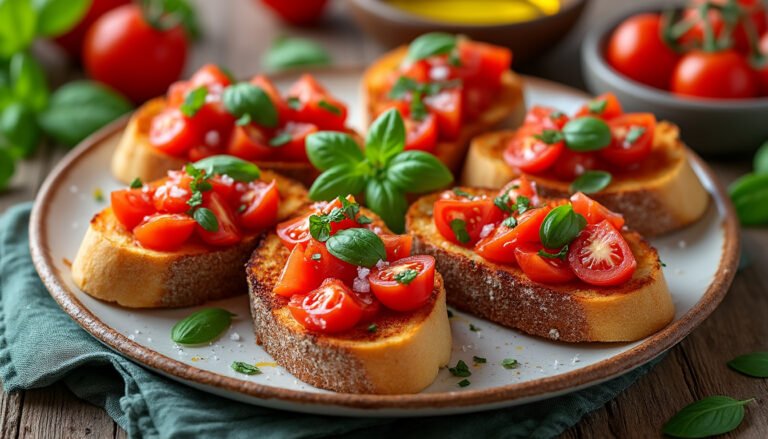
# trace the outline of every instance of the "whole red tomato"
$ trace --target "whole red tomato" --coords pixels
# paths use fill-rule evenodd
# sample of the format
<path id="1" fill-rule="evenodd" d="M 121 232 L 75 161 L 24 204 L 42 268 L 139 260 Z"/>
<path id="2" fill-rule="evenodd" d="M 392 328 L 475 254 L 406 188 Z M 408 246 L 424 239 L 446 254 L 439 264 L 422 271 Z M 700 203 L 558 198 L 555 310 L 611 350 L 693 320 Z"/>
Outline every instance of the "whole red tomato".
<path id="1" fill-rule="evenodd" d="M 698 97 L 728 99 L 750 98 L 756 96 L 758 89 L 757 78 L 744 57 L 733 49 L 716 52 L 691 51 L 683 57 L 674 72 L 671 85 L 671 91 L 677 94 Z"/>
<path id="2" fill-rule="evenodd" d="M 134 101 L 139 102 L 164 94 L 167 88 L 180 77 L 185 63 L 188 43 L 184 30 L 179 26 L 166 30 L 155 29 L 145 20 L 141 8 L 136 5 L 125 5 L 108 12 L 98 19 L 87 33 L 83 49 L 84 64 L 87 72 L 92 78 L 113 87 Z"/>
<path id="3" fill-rule="evenodd" d="M 669 86 L 669 82 L 678 60 L 678 55 L 669 47 L 665 44 L 661 37 L 661 18 L 659 14 L 645 13 L 632 16 L 620 24 L 613 32 L 609 40 L 606 52 L 606 59 L 612 67 L 623 74 L 639 82 L 659 88 L 665 89 Z"/>
<path id="4" fill-rule="evenodd" d="M 93 0 L 88 10 L 85 15 L 78 24 L 66 33 L 55 38 L 55 42 L 61 47 L 73 58 L 80 58 L 82 50 L 83 43 L 87 32 L 93 23 L 100 17 L 107 12 L 120 6 L 131 3 L 131 0 Z"/>
<path id="5" fill-rule="evenodd" d="M 261 0 L 263 3 L 273 10 L 287 23 L 298 26 L 311 24 L 317 21 L 321 16 L 328 0 Z"/>
<path id="6" fill-rule="evenodd" d="M 763 55 L 759 65 L 755 65 L 757 75 L 761 94 L 765 96 L 768 95 L 768 32 L 761 37 L 759 44 L 760 51 Z"/>
<path id="7" fill-rule="evenodd" d="M 749 53 L 750 47 L 748 26 L 752 26 L 758 35 L 762 34 L 768 27 L 765 7 L 760 0 L 738 0 L 737 4 L 745 13 L 741 21 L 734 29 L 732 34 L 733 42 L 733 48 L 742 53 Z M 683 15 L 683 20 L 690 20 L 695 23 L 686 33 L 681 36 L 679 42 L 684 45 L 692 45 L 699 48 L 703 43 L 705 31 L 705 20 L 709 22 L 715 37 L 720 37 L 725 27 L 725 23 L 722 13 L 716 9 L 710 9 L 707 13 L 706 17 L 702 17 L 700 9 L 701 4 L 705 3 L 705 0 L 693 0 L 690 7 L 686 9 Z M 710 3 L 722 6 L 726 4 L 728 0 L 709 0 Z M 746 24 L 747 19 L 752 24 Z"/>

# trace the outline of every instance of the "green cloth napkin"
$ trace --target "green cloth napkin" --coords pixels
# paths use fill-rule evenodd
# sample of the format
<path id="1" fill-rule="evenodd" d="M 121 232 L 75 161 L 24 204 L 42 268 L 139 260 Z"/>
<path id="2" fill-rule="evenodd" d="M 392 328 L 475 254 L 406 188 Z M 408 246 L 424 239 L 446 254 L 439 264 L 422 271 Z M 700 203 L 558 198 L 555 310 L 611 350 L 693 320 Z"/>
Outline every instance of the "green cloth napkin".
<path id="1" fill-rule="evenodd" d="M 10 208 L 0 219 L 0 378 L 6 391 L 43 387 L 61 380 L 77 396 L 103 408 L 132 438 L 179 437 L 283 438 L 358 437 L 371 438 L 407 436 L 452 438 L 457 437 L 521 437 L 546 438 L 555 436 L 577 423 L 585 414 L 599 408 L 633 383 L 653 366 L 648 365 L 604 384 L 538 403 L 472 414 L 439 417 L 388 419 L 316 416 L 257 407 L 210 395 L 158 376 L 110 350 L 84 331 L 59 308 L 43 286 L 32 265 L 28 247 L 29 203 Z"/>

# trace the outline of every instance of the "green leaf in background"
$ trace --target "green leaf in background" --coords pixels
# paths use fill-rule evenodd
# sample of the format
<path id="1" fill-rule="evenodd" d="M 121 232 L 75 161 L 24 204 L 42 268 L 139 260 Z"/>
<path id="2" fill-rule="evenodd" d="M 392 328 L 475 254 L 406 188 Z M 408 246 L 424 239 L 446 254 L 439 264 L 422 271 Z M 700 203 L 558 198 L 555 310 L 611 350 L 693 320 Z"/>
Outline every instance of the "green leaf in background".
<path id="1" fill-rule="evenodd" d="M 341 164 L 353 165 L 364 161 L 364 155 L 356 141 L 349 134 L 330 131 L 322 131 L 308 135 L 306 142 L 306 149 L 308 157 L 313 166 L 320 170 L 326 170 L 336 165 Z"/>
<path id="2" fill-rule="evenodd" d="M 262 63 L 265 68 L 271 70 L 282 70 L 297 67 L 316 66 L 327 65 L 331 63 L 331 57 L 323 47 L 312 41 L 305 38 L 283 37 L 275 40 L 271 47 L 263 56 Z"/>
<path id="3" fill-rule="evenodd" d="M 0 113 L 0 147 L 6 148 L 14 158 L 22 158 L 30 156 L 35 150 L 40 141 L 41 133 L 37 121 L 35 113 L 21 103 L 13 103 L 3 109 Z"/>
<path id="4" fill-rule="evenodd" d="M 315 180 L 310 189 L 309 196 L 312 200 L 330 200 L 336 197 L 345 196 L 348 194 L 357 194 L 363 191 L 366 181 L 366 177 L 359 169 L 358 165 L 343 164 L 339 164 L 325 171 Z"/>
<path id="5" fill-rule="evenodd" d="M 195 9 L 191 5 L 188 0 L 140 0 L 144 12 L 144 16 L 153 28 L 166 30 L 173 28 L 180 24 L 189 38 L 194 41 L 200 38 L 201 32 Z"/>
<path id="6" fill-rule="evenodd" d="M 366 138 L 365 145 L 365 155 L 372 164 L 382 166 L 388 163 L 391 158 L 403 151 L 405 142 L 405 129 L 403 120 L 399 112 L 395 109 L 391 109 L 376 118 L 369 128 Z"/>
<path id="7" fill-rule="evenodd" d="M 596 170 L 588 170 L 583 172 L 580 176 L 573 181 L 570 186 L 570 190 L 572 193 L 579 192 L 586 194 L 590 194 L 598 192 L 602 190 L 609 185 L 612 179 L 612 175 L 608 172 Z"/>
<path id="8" fill-rule="evenodd" d="M 229 86 L 224 90 L 222 99 L 225 107 L 229 113 L 238 118 L 237 125 L 244 125 L 253 122 L 265 127 L 275 127 L 278 123 L 278 116 L 277 109 L 267 93 L 261 88 L 255 85 L 246 82 L 242 82 Z"/>
<path id="9" fill-rule="evenodd" d="M 0 191 L 5 189 L 8 185 L 15 171 L 15 159 L 8 150 L 4 148 L 0 148 Z"/>
<path id="10" fill-rule="evenodd" d="M 228 176 L 236 181 L 245 182 L 250 182 L 260 177 L 260 170 L 256 164 L 233 156 L 225 155 L 214 155 L 198 161 L 192 165 L 196 168 L 205 171 L 208 176 L 216 174 Z"/>
<path id="11" fill-rule="evenodd" d="M 404 194 L 388 180 L 371 179 L 367 183 L 365 190 L 365 201 L 367 206 L 382 218 L 390 229 L 396 233 L 402 233 L 405 228 L 405 219 L 404 217 L 408 207 L 408 203 Z"/>
<path id="12" fill-rule="evenodd" d="M 451 34 L 439 32 L 432 32 L 420 36 L 413 40 L 409 46 L 408 57 L 411 61 L 416 61 L 436 55 L 446 54 L 451 52 L 456 48 L 457 42 L 456 36 Z"/>
<path id="13" fill-rule="evenodd" d="M 40 114 L 38 120 L 45 133 L 66 146 L 73 146 L 100 128 L 131 110 L 132 106 L 125 98 L 103 85 L 90 81 L 75 81 L 67 84 L 58 89 L 51 97 L 49 106 L 44 112 Z"/>
<path id="14" fill-rule="evenodd" d="M 754 158 L 754 172 L 757 174 L 763 174 L 768 173 L 768 141 L 759 148 Z"/>
<path id="15" fill-rule="evenodd" d="M 729 432 L 737 428 L 744 418 L 744 405 L 753 400 L 738 400 L 724 396 L 710 396 L 686 406 L 669 420 L 663 427 L 663 433 L 671 436 L 685 438 L 702 438 Z"/>
<path id="16" fill-rule="evenodd" d="M 758 378 L 768 378 L 768 352 L 756 352 L 739 356 L 728 362 L 728 366 L 737 371 L 750 376 Z"/>
<path id="17" fill-rule="evenodd" d="M 755 225 L 768 224 L 768 174 L 748 174 L 741 177 L 729 186 L 729 192 L 737 214 L 740 220 L 743 225 Z"/>
<path id="18" fill-rule="evenodd" d="M 33 4 L 36 9 L 38 14 L 37 25 L 37 33 L 46 36 L 57 36 L 66 32 L 79 23 L 90 7 L 92 0 L 33 0 Z"/>
<path id="19" fill-rule="evenodd" d="M 35 111 L 41 111 L 45 109 L 48 103 L 48 88 L 45 73 L 42 67 L 32 55 L 25 51 L 17 53 L 10 59 L 9 68 L 9 77 L 13 95 L 17 100 L 22 102 Z"/>
<path id="20" fill-rule="evenodd" d="M 207 308 L 198 311 L 177 322 L 173 327 L 171 331 L 171 337 L 174 342 L 187 345 L 195 345 L 205 343 L 214 340 L 224 332 L 230 325 L 233 314 L 224 309 L 218 308 Z"/>
<path id="21" fill-rule="evenodd" d="M 395 186 L 406 193 L 421 193 L 433 191 L 444 187 L 453 181 L 453 176 L 446 166 L 431 154 L 421 151 L 406 151 L 397 155 L 392 159 L 387 168 L 387 179 Z"/>
<path id="22" fill-rule="evenodd" d="M 32 4 L 32 0 L 0 0 L 0 57 L 8 57 L 28 47 L 34 39 L 37 25 L 37 14 Z"/>

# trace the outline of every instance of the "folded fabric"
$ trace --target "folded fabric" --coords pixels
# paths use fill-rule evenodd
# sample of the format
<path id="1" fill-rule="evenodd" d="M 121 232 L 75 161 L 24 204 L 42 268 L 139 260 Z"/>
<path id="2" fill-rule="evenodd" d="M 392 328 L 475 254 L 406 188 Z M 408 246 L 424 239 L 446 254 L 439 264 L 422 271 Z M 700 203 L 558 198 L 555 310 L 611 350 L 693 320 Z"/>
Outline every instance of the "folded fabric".
<path id="1" fill-rule="evenodd" d="M 0 376 L 5 390 L 10 392 L 46 386 L 60 380 L 77 396 L 103 408 L 133 438 L 177 437 L 286 438 L 356 437 L 367 438 L 408 436 L 452 438 L 457 437 L 521 437 L 544 438 L 556 436 L 573 425 L 586 414 L 602 406 L 632 384 L 653 366 L 647 365 L 606 383 L 545 401 L 493 411 L 443 417 L 389 419 L 373 418 L 348 418 L 311 415 L 268 409 L 236 402 L 204 393 L 156 375 L 110 350 L 91 337 L 63 312 L 49 295 L 33 268 L 29 253 L 28 228 L 30 203 L 11 208 L 0 219 Z"/>

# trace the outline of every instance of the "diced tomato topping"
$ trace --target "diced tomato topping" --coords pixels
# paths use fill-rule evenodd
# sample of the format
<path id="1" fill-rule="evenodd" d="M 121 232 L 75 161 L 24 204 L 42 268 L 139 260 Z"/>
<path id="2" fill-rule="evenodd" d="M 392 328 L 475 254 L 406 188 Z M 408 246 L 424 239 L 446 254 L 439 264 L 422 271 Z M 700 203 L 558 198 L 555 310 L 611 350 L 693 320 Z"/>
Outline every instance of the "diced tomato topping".
<path id="1" fill-rule="evenodd" d="M 260 87 L 268 96 L 277 110 L 279 123 L 282 124 L 286 123 L 289 119 L 290 109 L 285 101 L 281 96 L 278 90 L 272 81 L 264 75 L 256 75 L 250 81 L 250 83 Z"/>
<path id="2" fill-rule="evenodd" d="M 168 108 L 153 118 L 149 133 L 149 140 L 152 145 L 159 150 L 167 154 L 175 156 L 184 155 L 188 151 L 202 142 L 202 138 L 201 134 L 191 121 L 179 110 L 175 108 Z"/>
<path id="3" fill-rule="evenodd" d="M 337 279 L 326 279 L 321 286 L 305 295 L 297 295 L 292 297 L 288 307 L 294 318 L 308 330 L 326 333 L 336 333 L 345 331 L 354 327 L 363 318 L 363 311 L 354 294 L 344 283 Z"/>
<path id="4" fill-rule="evenodd" d="M 297 162 L 308 162 L 305 144 L 306 137 L 311 134 L 318 131 L 318 127 L 312 123 L 287 122 L 282 128 L 278 129 L 275 135 L 270 141 L 270 145 L 272 148 L 274 160 L 278 161 Z"/>
<path id="5" fill-rule="evenodd" d="M 515 208 L 519 196 L 527 197 L 530 206 L 537 206 L 539 203 L 539 196 L 534 182 L 524 175 L 522 175 L 518 178 L 511 181 L 499 191 L 499 196 L 507 195 L 509 199 L 506 205 L 511 208 Z"/>
<path id="6" fill-rule="evenodd" d="M 297 98 L 299 103 L 298 108 L 292 108 L 292 120 L 313 124 L 324 130 L 333 130 L 344 131 L 347 114 L 347 109 L 345 105 L 334 98 L 309 74 L 305 74 L 294 84 L 287 94 L 289 98 Z"/>
<path id="7" fill-rule="evenodd" d="M 456 88 L 444 90 L 436 94 L 425 97 L 424 102 L 430 112 L 435 115 L 438 131 L 438 137 L 445 140 L 455 140 L 459 135 L 461 130 L 462 112 L 462 94 L 460 89 Z"/>
<path id="8" fill-rule="evenodd" d="M 241 204 L 244 208 L 240 214 L 240 224 L 244 227 L 251 230 L 263 230 L 275 224 L 277 220 L 280 197 L 276 181 L 273 180 L 269 183 L 258 181 L 248 183 L 247 190 L 241 195 L 240 200 Z"/>
<path id="9" fill-rule="evenodd" d="M 314 239 L 310 239 L 307 243 L 305 254 L 305 260 L 311 261 L 320 275 L 320 279 L 335 278 L 351 284 L 357 275 L 357 267 L 338 258 L 329 252 L 325 243 L 322 243 Z"/>
<path id="10" fill-rule="evenodd" d="M 487 87 L 497 87 L 500 82 L 501 75 L 510 69 L 512 58 L 512 52 L 506 48 L 485 43 L 474 41 L 465 40 L 460 42 L 458 46 L 459 52 L 459 57 L 461 64 L 458 68 L 460 76 L 465 80 L 469 82 L 480 83 L 485 83 Z"/>
<path id="11" fill-rule="evenodd" d="M 524 126 L 529 125 L 540 126 L 546 129 L 550 129 L 561 130 L 570 119 L 568 117 L 565 113 L 558 111 L 550 107 L 535 105 L 527 112 L 524 122 Z"/>
<path id="12" fill-rule="evenodd" d="M 493 225 L 503 219 L 503 212 L 493 204 L 493 200 L 488 198 L 474 199 L 456 199 L 452 198 L 442 198 L 434 203 L 433 219 L 438 230 L 444 238 L 456 244 L 467 246 L 472 246 L 479 240 L 483 229 L 487 225 Z"/>
<path id="13" fill-rule="evenodd" d="M 178 171 L 168 171 L 169 178 L 165 179 L 155 188 L 153 196 L 153 201 L 155 209 L 159 212 L 168 213 L 183 213 L 189 210 L 190 206 L 187 203 L 191 196 L 190 182 L 193 180 L 186 173 Z"/>
<path id="14" fill-rule="evenodd" d="M 410 256 L 412 247 L 413 237 L 410 235 L 393 235 L 385 234 L 387 235 L 379 235 L 384 244 L 387 256 L 385 260 L 391 262 Z"/>
<path id="15" fill-rule="evenodd" d="M 623 216 L 610 210 L 601 204 L 580 192 L 575 193 L 570 199 L 574 212 L 583 215 L 589 224 L 597 224 L 604 220 L 608 220 L 618 231 L 624 226 L 625 221 Z"/>
<path id="16" fill-rule="evenodd" d="M 649 113 L 630 113 L 610 120 L 609 125 L 611 129 L 613 140 L 609 146 L 599 151 L 602 158 L 617 166 L 627 167 L 640 162 L 650 155 L 653 148 L 653 142 L 656 123 L 655 115 Z"/>
<path id="17" fill-rule="evenodd" d="M 296 294 L 306 294 L 317 287 L 322 281 L 321 275 L 318 264 L 306 257 L 307 242 L 302 242 L 296 244 L 292 249 L 287 261 L 273 290 L 275 294 L 282 296 L 289 297 Z"/>
<path id="18" fill-rule="evenodd" d="M 187 215 L 179 214 L 156 214 L 146 218 L 145 220 L 133 229 L 133 233 L 137 240 L 143 247 L 160 251 L 172 251 L 177 249 L 183 245 L 190 237 L 194 233 L 196 221 Z"/>
<path id="19" fill-rule="evenodd" d="M 574 117 L 592 116 L 599 117 L 606 120 L 610 120 L 623 114 L 623 109 L 617 97 L 612 92 L 607 92 L 595 98 L 580 108 Z"/>
<path id="20" fill-rule="evenodd" d="M 438 133 L 437 120 L 434 114 L 428 114 L 420 122 L 409 117 L 404 118 L 404 122 L 406 130 L 406 137 L 405 150 L 418 150 L 430 152 L 434 151 L 438 140 Z"/>
<path id="21" fill-rule="evenodd" d="M 309 217 L 313 214 L 311 213 L 303 216 L 287 220 L 278 224 L 276 230 L 277 235 L 281 240 L 284 246 L 292 250 L 297 244 L 308 241 L 310 238 L 309 225 Z"/>
<path id="22" fill-rule="evenodd" d="M 556 177 L 565 181 L 572 181 L 586 171 L 600 168 L 600 162 L 595 153 L 587 152 L 578 152 L 565 148 L 552 166 L 550 170 Z"/>
<path id="23" fill-rule="evenodd" d="M 207 200 L 203 202 L 203 206 L 211 211 L 217 220 L 217 228 L 214 230 L 206 230 L 199 223 L 197 226 L 197 232 L 201 239 L 209 245 L 218 246 L 230 246 L 239 243 L 242 237 L 237 225 L 236 218 L 232 210 L 226 203 L 224 199 L 214 192 L 207 195 Z"/>
<path id="24" fill-rule="evenodd" d="M 503 156 L 506 162 L 511 166 L 530 173 L 539 173 L 551 167 L 560 156 L 565 148 L 565 143 L 560 132 L 552 129 L 545 129 L 541 126 L 527 125 L 517 131 L 510 140 Z"/>
<path id="25" fill-rule="evenodd" d="M 510 264 L 516 262 L 516 258 L 514 249 L 520 245 L 526 243 L 534 243 L 539 241 L 539 230 L 544 219 L 551 210 L 549 206 L 531 209 L 525 212 L 517 218 L 515 227 L 509 227 L 503 224 L 499 225 L 491 234 L 478 242 L 475 247 L 475 252 L 486 259 L 493 262 Z"/>
<path id="26" fill-rule="evenodd" d="M 386 307 L 401 312 L 410 311 L 421 307 L 428 301 L 434 288 L 435 266 L 435 261 L 432 256 L 422 255 L 417 255 L 398 260 L 385 267 L 373 269 L 369 276 L 371 290 L 380 302 Z"/>
<path id="27" fill-rule="evenodd" d="M 110 197 L 112 210 L 118 220 L 126 229 L 131 230 L 148 216 L 156 212 L 151 195 L 142 189 L 125 189 L 112 192 Z"/>
<path id="28" fill-rule="evenodd" d="M 242 126 L 235 126 L 227 151 L 229 154 L 246 160 L 257 161 L 264 161 L 269 160 L 272 156 L 273 150 L 269 145 L 269 139 L 270 133 L 265 129 L 252 124 Z"/>
<path id="29" fill-rule="evenodd" d="M 517 263 L 526 276 L 535 282 L 551 284 L 563 283 L 568 282 L 576 278 L 576 277 L 570 269 L 566 261 L 558 257 L 550 257 L 542 256 L 538 253 L 544 248 L 539 244 L 526 243 L 519 246 L 515 247 L 514 252 Z"/>
<path id="30" fill-rule="evenodd" d="M 633 276 L 637 265 L 636 260 L 628 244 L 621 234 L 613 227 L 609 221 L 605 220 L 597 224 L 589 224 L 571 244 L 568 254 L 568 261 L 571 268 L 577 277 L 586 283 L 599 286 L 616 286 L 625 283 Z"/>

